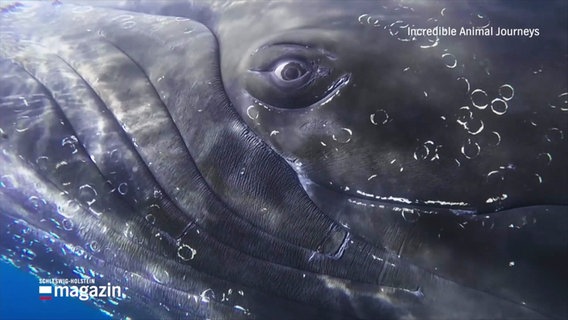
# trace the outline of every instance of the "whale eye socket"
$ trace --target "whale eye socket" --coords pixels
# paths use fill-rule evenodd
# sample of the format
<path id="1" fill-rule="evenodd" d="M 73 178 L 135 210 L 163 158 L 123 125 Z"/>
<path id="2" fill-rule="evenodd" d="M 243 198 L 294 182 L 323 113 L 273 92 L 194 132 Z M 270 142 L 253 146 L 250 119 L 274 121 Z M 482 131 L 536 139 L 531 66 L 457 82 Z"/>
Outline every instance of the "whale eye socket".
<path id="1" fill-rule="evenodd" d="M 313 105 L 327 96 L 335 88 L 335 84 L 342 76 L 341 71 L 335 65 L 335 59 L 319 50 L 310 47 L 288 44 L 281 44 L 265 48 L 254 54 L 248 66 L 248 72 L 245 76 L 245 88 L 251 96 L 269 105 L 277 108 L 292 109 L 303 108 Z"/>

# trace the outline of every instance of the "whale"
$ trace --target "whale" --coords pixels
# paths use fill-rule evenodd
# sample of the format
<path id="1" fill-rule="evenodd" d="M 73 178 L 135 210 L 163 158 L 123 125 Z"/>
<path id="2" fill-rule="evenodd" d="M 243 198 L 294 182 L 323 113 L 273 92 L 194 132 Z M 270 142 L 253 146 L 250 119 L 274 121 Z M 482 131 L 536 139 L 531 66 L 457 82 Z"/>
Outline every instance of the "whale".
<path id="1" fill-rule="evenodd" d="M 53 1 L 1 3 L 0 19 L 0 260 L 41 278 L 91 279 L 99 286 L 121 286 L 123 294 L 115 297 L 91 297 L 87 302 L 113 318 L 149 319 L 565 319 L 568 315 L 568 168 L 568 79 L 568 4 L 562 1 L 512 3 L 505 1 L 138 1 Z"/>

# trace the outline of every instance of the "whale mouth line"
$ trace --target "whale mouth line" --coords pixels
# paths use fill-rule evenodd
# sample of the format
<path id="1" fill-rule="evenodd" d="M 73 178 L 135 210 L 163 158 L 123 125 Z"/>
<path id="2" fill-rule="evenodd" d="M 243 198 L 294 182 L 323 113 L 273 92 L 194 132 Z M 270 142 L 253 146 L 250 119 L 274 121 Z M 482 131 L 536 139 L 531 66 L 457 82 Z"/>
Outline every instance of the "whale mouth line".
<path id="1" fill-rule="evenodd" d="M 466 202 L 449 201 L 441 200 L 422 200 L 416 199 L 412 200 L 404 197 L 376 195 L 359 190 L 352 191 L 349 187 L 339 188 L 334 188 L 327 185 L 315 182 L 302 175 L 298 175 L 300 181 L 303 187 L 308 193 L 315 188 L 319 188 L 324 189 L 341 197 L 345 197 L 350 204 L 380 208 L 382 209 L 387 208 L 398 210 L 413 210 L 438 212 L 442 210 L 450 212 L 456 215 L 472 215 L 481 213 L 474 206 Z"/>
<path id="2" fill-rule="evenodd" d="M 344 190 L 345 194 L 356 198 L 380 203 L 391 204 L 397 204 L 413 206 L 419 206 L 429 208 L 458 209 L 467 210 L 473 210 L 471 205 L 466 202 L 451 201 L 439 200 L 424 200 L 414 199 L 412 200 L 408 198 L 393 196 L 392 195 L 386 196 L 378 195 L 369 193 L 359 190 L 355 190 L 355 192 L 347 192 L 351 190 Z"/>

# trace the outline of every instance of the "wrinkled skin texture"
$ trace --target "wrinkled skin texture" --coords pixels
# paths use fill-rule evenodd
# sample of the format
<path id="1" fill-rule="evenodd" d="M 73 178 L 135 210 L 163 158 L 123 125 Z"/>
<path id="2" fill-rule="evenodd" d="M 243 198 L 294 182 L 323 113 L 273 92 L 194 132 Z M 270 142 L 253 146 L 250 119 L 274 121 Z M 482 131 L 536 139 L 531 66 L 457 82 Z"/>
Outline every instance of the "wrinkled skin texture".
<path id="1" fill-rule="evenodd" d="M 1 20 L 0 221 L 7 226 L 0 239 L 1 259 L 43 277 L 75 277 L 82 273 L 129 289 L 120 301 L 96 300 L 95 305 L 117 316 L 164 318 L 352 319 L 566 318 L 567 280 L 565 269 L 568 249 L 567 182 L 567 73 L 566 4 L 556 1 L 540 5 L 528 2 L 512 7 L 505 2 L 341 1 L 271 2 L 98 2 L 96 8 L 57 2 L 5 6 Z M 404 28 L 436 26 L 476 26 L 540 28 L 540 36 L 531 39 L 519 37 L 408 37 Z"/>

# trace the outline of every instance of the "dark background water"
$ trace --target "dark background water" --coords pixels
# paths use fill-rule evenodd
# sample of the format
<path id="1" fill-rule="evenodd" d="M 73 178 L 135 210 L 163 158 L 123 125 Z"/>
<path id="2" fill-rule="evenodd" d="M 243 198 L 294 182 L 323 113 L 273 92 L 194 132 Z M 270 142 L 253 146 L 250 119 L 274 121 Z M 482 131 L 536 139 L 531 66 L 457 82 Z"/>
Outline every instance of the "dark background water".
<path id="1" fill-rule="evenodd" d="M 0 319 L 110 319 L 104 314 L 93 306 L 74 298 L 55 298 L 49 301 L 39 301 L 39 280 L 34 276 L 5 263 L 0 263 Z"/>

